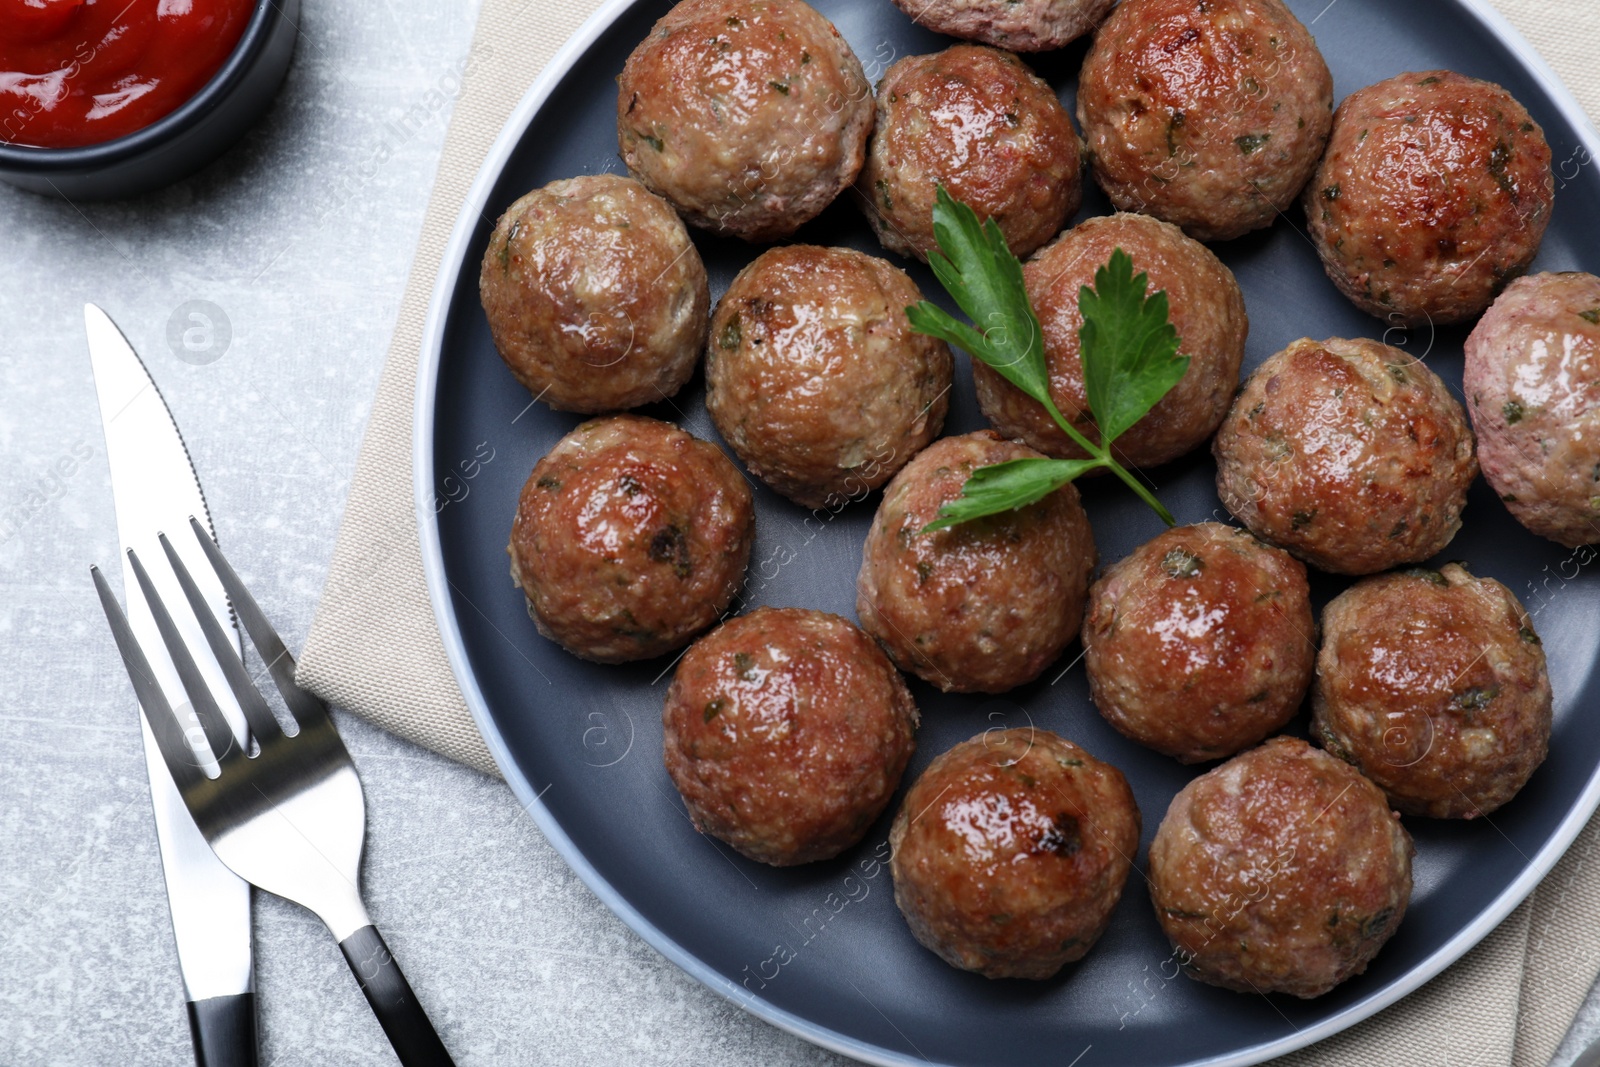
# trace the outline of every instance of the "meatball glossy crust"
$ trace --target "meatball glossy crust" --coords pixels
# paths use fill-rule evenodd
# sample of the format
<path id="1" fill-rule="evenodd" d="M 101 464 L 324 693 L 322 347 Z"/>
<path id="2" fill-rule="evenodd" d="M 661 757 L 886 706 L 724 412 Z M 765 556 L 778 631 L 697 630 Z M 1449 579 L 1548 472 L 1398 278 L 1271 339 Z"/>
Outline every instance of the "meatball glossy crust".
<path id="1" fill-rule="evenodd" d="M 667 695 L 663 714 L 666 769 L 683 797 L 694 825 L 757 861 L 784 867 L 831 857 L 858 841 L 887 804 L 913 751 L 918 713 L 903 679 L 868 635 L 841 617 L 813 610 L 763 608 L 729 621 L 693 645 L 680 663 Z"/>
<path id="2" fill-rule="evenodd" d="M 1105 17 L 1116 0 L 894 0 L 896 5 L 916 22 L 938 33 L 985 43 L 1016 52 L 1032 52 L 1058 49 L 1090 31 Z"/>
<path id="3" fill-rule="evenodd" d="M 1438 571 L 1420 569 L 1377 576 L 1356 584 L 1328 604 L 1323 615 L 1325 632 L 1314 691 L 1313 733 L 1329 752 L 1350 762 L 1387 793 L 1391 804 L 1402 813 L 1447 818 L 1470 818 L 1496 810 L 1519 791 L 1546 756 L 1552 721 L 1552 696 L 1542 646 L 1521 604 L 1502 584 L 1475 576 L 1453 563 Z"/>
<path id="4" fill-rule="evenodd" d="M 1067 231 L 1023 266 L 1028 295 L 1041 323 L 1052 398 L 1063 415 L 1092 441 L 1099 435 L 1088 412 L 1081 367 L 1079 287 L 1094 284 L 1094 274 L 1119 247 L 1132 258 L 1135 271 L 1149 273 L 1149 292 L 1167 291 L 1170 318 L 1180 337 L 1180 351 L 1192 360 L 1183 378 L 1154 408 L 1116 441 L 1115 452 L 1123 464 L 1145 468 L 1172 460 L 1205 443 L 1222 420 L 1237 385 L 1248 327 L 1243 297 L 1231 272 L 1203 245 L 1185 236 L 1178 228 L 1145 215 L 1126 213 L 1088 219 Z M 1016 437 L 1042 452 L 1062 458 L 1078 458 L 1083 455 L 1037 403 L 984 364 L 974 360 L 973 375 L 981 411 L 1004 437 Z"/>
<path id="5" fill-rule="evenodd" d="M 1086 668 L 1094 701 L 1106 720 L 1129 738 L 1188 764 L 1229 756 L 1278 730 L 1295 714 L 1311 680 L 1316 650 L 1314 624 L 1305 567 L 1285 552 L 1261 543 L 1246 531 L 1208 522 L 1167 530 L 1107 570 L 1091 590 L 1083 635 Z"/>
<path id="6" fill-rule="evenodd" d="M 684 0 L 669 11 L 629 57 L 619 78 L 617 115 L 620 152 L 630 172 L 673 203 L 691 224 L 757 242 L 790 235 L 854 182 L 862 166 L 873 117 L 872 93 L 859 61 L 831 23 L 802 0 Z"/>
<path id="7" fill-rule="evenodd" d="M 977 467 L 1040 455 L 1022 444 L 1003 441 L 991 430 L 938 440 L 913 459 L 888 486 L 868 534 L 858 584 L 857 612 L 864 628 L 878 640 L 897 664 L 946 691 L 1001 693 L 1035 678 L 1055 659 L 1077 631 L 1095 555 L 1092 531 L 1071 484 L 1026 508 L 922 534 L 944 504 L 958 497 L 967 478 Z"/>
<path id="8" fill-rule="evenodd" d="M 1312 36 L 1280 0 L 1123 0 L 1097 33 L 1080 75 L 1077 109 L 1095 177 L 1118 209 L 1143 211 L 1175 223 L 1200 240 L 1223 240 L 1269 225 L 1299 193 L 1322 156 L 1332 120 L 1332 78 Z"/>
<path id="9" fill-rule="evenodd" d="M 692 375 L 705 333 L 710 307 L 707 274 L 683 224 L 669 205 L 632 179 L 603 174 L 553 182 L 516 200 L 499 219 L 485 251 L 480 274 L 480 296 L 496 347 L 517 380 L 555 409 L 592 413 L 629 408 L 671 397 Z"/>
<path id="10" fill-rule="evenodd" d="M 1081 159 L 1077 134 L 1053 89 L 1012 54 L 977 45 L 958 45 L 937 54 L 905 57 L 893 65 L 878 87 L 876 127 L 859 185 L 867 216 L 884 247 L 925 260 L 936 244 L 931 220 L 939 184 L 985 219 L 994 218 L 1015 255 L 1024 257 L 1054 237 L 1078 209 L 1081 199 Z"/>
<path id="11" fill-rule="evenodd" d="M 1484 476 L 1516 519 L 1533 532 L 1571 548 L 1600 541 L 1600 278 L 1584 273 L 1541 274 L 1513 281 L 1479 322 L 1466 341 L 1464 392 L 1479 442 L 1478 453 Z"/>
<path id="12" fill-rule="evenodd" d="M 1485 309 L 1508 280 L 1522 273 L 1533 260 L 1550 217 L 1553 194 L 1550 148 L 1526 110 L 1500 86 L 1443 70 L 1399 75 L 1352 93 L 1339 107 L 1325 157 L 1303 196 L 1308 229 L 1330 278 L 1360 309 L 1398 324 L 1451 323 L 1469 319 Z"/>
<path id="13" fill-rule="evenodd" d="M 991 978 L 1048 979 L 1067 963 L 1083 958 L 1104 930 L 1119 899 L 1140 837 L 1140 815 L 1123 773 L 1052 732 L 1030 728 L 987 731 L 937 757 L 906 794 L 890 832 L 895 899 L 917 940 L 952 965 Z"/>
<path id="14" fill-rule="evenodd" d="M 1467 491 L 1478 470 L 1472 435 L 1460 406 L 1433 371 L 1398 349 L 1368 339 L 1298 340 L 1263 363 L 1249 378 L 1214 440 L 1219 495 L 1230 512 L 1259 537 L 1330 573 L 1360 575 L 1423 560 L 1445 547 L 1460 527 Z"/>
<path id="15" fill-rule="evenodd" d="M 1156 914 L 1190 976 L 1210 984 L 1245 993 L 1286 993 L 1305 998 L 1316 997 L 1364 970 L 1399 925 L 1411 896 L 1412 841 L 1378 788 L 1346 764 L 1294 738 L 1280 737 L 1243 753 L 1189 783 L 1173 800 L 1151 844 L 1149 874 Z"/>
<path id="16" fill-rule="evenodd" d="M 849 249 L 792 245 L 768 250 L 738 273 L 715 310 L 708 347 L 706 403 L 720 433 L 751 470 L 784 496 L 809 507 L 837 506 L 882 484 L 940 432 L 946 414 L 953 362 L 945 343 L 912 331 L 904 309 L 923 298 L 907 274 L 881 259 Z"/>
<path id="17" fill-rule="evenodd" d="M 754 530 L 751 496 L 745 479 L 718 448 L 664 422 L 631 414 L 587 421 L 573 430 L 537 463 L 522 490 L 509 544 L 512 577 L 524 592 L 539 631 L 581 657 L 601 662 L 620 662 L 656 656 L 679 647 L 718 618 L 734 596 L 745 571 Z"/>

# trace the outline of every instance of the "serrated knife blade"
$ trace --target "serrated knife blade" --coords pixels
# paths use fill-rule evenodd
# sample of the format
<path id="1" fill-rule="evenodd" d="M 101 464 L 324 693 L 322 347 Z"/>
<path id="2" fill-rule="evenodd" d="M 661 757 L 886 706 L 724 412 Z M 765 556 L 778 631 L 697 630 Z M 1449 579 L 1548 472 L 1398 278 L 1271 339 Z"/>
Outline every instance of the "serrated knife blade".
<path id="1" fill-rule="evenodd" d="M 201 488 L 177 425 L 146 367 L 111 318 L 95 304 L 85 304 L 84 319 L 106 445 L 123 565 L 124 598 L 129 621 L 170 703 L 182 713 L 190 706 L 127 561 L 129 548 L 151 561 L 165 559 L 157 534 L 181 535 L 191 514 L 213 533 Z M 197 1061 L 205 1067 L 255 1063 L 250 887 L 221 863 L 204 840 L 183 803 L 142 714 L 134 710 L 140 722 L 170 914 L 187 999 Z M 241 744 L 247 735 L 243 717 L 196 621 L 185 612 L 174 612 L 184 637 Z M 169 537 L 201 587 L 214 614 L 237 644 L 240 638 L 224 591 L 192 535 Z M 168 604 L 184 603 L 184 595 L 169 567 L 149 567 L 161 598 Z M 190 735 L 205 744 L 197 719 Z M 205 765 L 213 761 L 197 752 L 196 762 Z"/>

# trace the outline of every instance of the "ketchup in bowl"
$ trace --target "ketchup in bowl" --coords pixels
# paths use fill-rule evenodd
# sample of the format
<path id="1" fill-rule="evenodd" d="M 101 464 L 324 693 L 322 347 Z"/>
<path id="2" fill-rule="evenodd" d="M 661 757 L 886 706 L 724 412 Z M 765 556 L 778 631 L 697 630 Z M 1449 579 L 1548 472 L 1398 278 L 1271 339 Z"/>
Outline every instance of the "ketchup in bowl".
<path id="1" fill-rule="evenodd" d="M 256 0 L 0 0 L 0 142 L 51 148 L 97 144 L 135 132 L 176 109 L 197 92 L 226 61 L 250 19 Z"/>

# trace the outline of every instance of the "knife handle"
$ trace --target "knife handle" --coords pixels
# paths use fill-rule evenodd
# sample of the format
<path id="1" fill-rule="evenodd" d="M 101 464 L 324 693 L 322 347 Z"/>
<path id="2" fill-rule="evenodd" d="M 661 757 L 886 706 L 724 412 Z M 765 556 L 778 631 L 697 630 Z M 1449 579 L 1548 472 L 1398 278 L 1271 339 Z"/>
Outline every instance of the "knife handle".
<path id="1" fill-rule="evenodd" d="M 454 1067 L 453 1062 L 387 946 L 374 926 L 369 924 L 358 929 L 339 943 L 349 965 L 403 1067 Z"/>
<path id="2" fill-rule="evenodd" d="M 187 1003 L 188 1017 L 197 1067 L 258 1067 L 254 995 L 252 991 L 239 994 L 220 996 Z"/>

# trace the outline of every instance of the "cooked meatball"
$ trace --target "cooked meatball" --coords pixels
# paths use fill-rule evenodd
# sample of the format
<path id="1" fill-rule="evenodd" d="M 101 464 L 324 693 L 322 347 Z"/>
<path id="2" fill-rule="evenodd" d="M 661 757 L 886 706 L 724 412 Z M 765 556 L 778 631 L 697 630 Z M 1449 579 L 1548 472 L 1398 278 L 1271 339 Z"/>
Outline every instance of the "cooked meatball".
<path id="1" fill-rule="evenodd" d="M 1143 211 L 1175 223 L 1198 240 L 1224 240 L 1267 226 L 1294 200 L 1314 170 L 1328 137 L 1332 112 L 1332 76 L 1311 35 L 1280 0 L 1123 0 L 1096 34 L 1080 74 L 1077 108 L 1095 178 L 1118 209 Z"/>
<path id="2" fill-rule="evenodd" d="M 1466 341 L 1464 384 L 1468 410 L 1479 439 L 1479 458 L 1486 479 L 1519 522 L 1535 533 L 1571 548 L 1600 541 L 1600 279 L 1588 273 L 1539 274 L 1513 281 L 1476 326 Z"/>
<path id="3" fill-rule="evenodd" d="M 1404 814 L 1470 819 L 1501 807 L 1519 791 L 1546 756 L 1552 721 L 1552 695 L 1540 640 L 1516 597 L 1496 580 L 1474 577 L 1454 562 L 1436 571 L 1421 568 L 1364 579 L 1337 597 L 1323 610 L 1324 642 L 1318 657 L 1312 732 L 1329 752 L 1349 762 L 1386 792 L 1390 803 Z"/>
<path id="4" fill-rule="evenodd" d="M 915 22 L 936 32 L 960 38 L 979 41 L 1016 52 L 1034 52 L 1058 49 L 1090 31 L 1105 17 L 1116 0 L 894 0 L 895 4 Z"/>
<path id="5" fill-rule="evenodd" d="M 821 212 L 860 172 L 873 119 L 872 95 L 860 62 L 831 23 L 802 0 L 683 0 L 668 12 L 629 57 L 618 80 L 618 137 L 622 157 L 631 173 L 672 202 L 691 224 L 754 241 L 782 238 Z"/>
<path id="6" fill-rule="evenodd" d="M 1402 351 L 1369 339 L 1300 340 L 1269 358 L 1248 379 L 1214 440 L 1219 495 L 1227 509 L 1257 536 L 1286 549 L 1321 570 L 1339 574 L 1366 574 L 1425 559 L 1446 546 L 1460 527 L 1467 491 L 1478 470 L 1472 435 L 1461 407 L 1435 373 Z"/>
<path id="7" fill-rule="evenodd" d="M 553 408 L 590 413 L 629 408 L 671 397 L 692 375 L 705 334 L 710 304 L 706 271 L 682 223 L 670 206 L 631 178 L 602 174 L 553 182 L 516 200 L 499 219 L 489 240 L 480 269 L 480 297 L 496 347 L 517 380 Z"/>
<path id="8" fill-rule="evenodd" d="M 976 468 L 1041 454 L 1021 444 L 1004 441 L 991 430 L 938 440 L 917 456 L 889 484 L 867 537 L 858 584 L 857 612 L 864 628 L 880 642 L 896 664 L 946 691 L 999 693 L 1035 679 L 1076 634 L 1095 555 L 1093 536 L 1074 487 L 1068 485 L 1029 507 L 923 534 L 944 504 L 958 498 L 966 480 Z"/>
<path id="9" fill-rule="evenodd" d="M 652 657 L 679 647 L 716 620 L 732 600 L 745 571 L 754 530 L 751 495 L 745 479 L 719 449 L 665 422 L 633 415 L 616 415 L 581 423 L 537 463 L 522 490 L 509 543 L 512 578 L 524 592 L 538 631 L 580 657 L 601 662 L 620 662 Z"/>
<path id="10" fill-rule="evenodd" d="M 1280 737 L 1245 752 L 1190 782 L 1173 800 L 1151 844 L 1149 878 L 1156 914 L 1187 973 L 1202 982 L 1241 992 L 1316 997 L 1364 970 L 1398 926 L 1412 894 L 1412 840 L 1377 788 L 1348 765 L 1294 738 Z"/>
<path id="11" fill-rule="evenodd" d="M 1105 719 L 1129 738 L 1188 764 L 1230 756 L 1281 728 L 1295 714 L 1310 682 L 1316 653 L 1315 630 L 1305 566 L 1283 551 L 1260 543 L 1248 532 L 1213 522 L 1168 529 L 1107 570 L 1092 588 L 1082 634 L 1092 698 Z"/>
<path id="12" fill-rule="evenodd" d="M 1054 237 L 1077 210 L 1081 200 L 1081 164 L 1078 137 L 1053 89 L 1010 53 L 975 45 L 958 45 L 937 54 L 905 57 L 889 68 L 877 91 L 877 123 L 859 186 L 867 216 L 885 248 L 925 260 L 935 243 L 932 214 L 940 184 L 984 219 L 994 219 L 1014 254 L 1024 257 Z"/>
<path id="13" fill-rule="evenodd" d="M 902 677 L 868 636 L 844 618 L 815 610 L 762 608 L 724 624 L 689 648 L 669 688 L 663 712 L 665 763 L 697 829 L 721 839 L 751 859 L 780 867 L 829 858 L 858 841 L 886 806 L 913 751 L 918 712 Z"/>
<path id="14" fill-rule="evenodd" d="M 1538 125 L 1507 91 L 1495 84 L 1441 70 L 1402 74 L 1350 94 L 1338 108 L 1325 156 L 1303 196 L 1308 229 L 1330 278 L 1360 309 L 1398 324 L 1451 323 L 1469 319 L 1485 309 L 1508 280 L 1523 273 L 1535 257 L 1552 209 L 1551 152 Z"/>
<path id="15" fill-rule="evenodd" d="M 1124 466 L 1147 467 L 1167 462 L 1205 443 L 1222 419 L 1236 387 L 1248 328 L 1243 297 L 1231 272 L 1208 249 L 1175 227 L 1144 215 L 1126 213 L 1088 219 L 1067 232 L 1024 265 L 1025 285 L 1041 324 L 1052 399 L 1065 418 L 1091 441 L 1099 436 L 1087 407 L 1078 334 L 1083 321 L 1077 304 L 1080 287 L 1094 285 L 1094 274 L 1119 247 L 1131 257 L 1135 271 L 1149 274 L 1149 293 L 1166 290 L 1171 322 L 1179 333 L 1180 351 L 1192 361 L 1182 379 L 1143 418 L 1115 441 L 1115 453 Z M 1083 455 L 1038 403 L 987 366 L 974 360 L 974 378 L 980 410 L 1003 436 L 1019 438 L 1040 451 L 1064 459 Z"/>
<path id="16" fill-rule="evenodd" d="M 1104 930 L 1119 899 L 1140 837 L 1140 814 L 1123 774 L 1057 734 L 1029 727 L 985 732 L 938 756 L 910 788 L 895 818 L 890 837 L 896 902 L 918 941 L 953 966 L 993 978 L 1046 979 L 1086 954 Z"/>
<path id="17" fill-rule="evenodd" d="M 782 494 L 807 507 L 838 507 L 882 484 L 940 432 L 947 409 L 953 362 L 945 343 L 912 331 L 905 309 L 923 297 L 907 274 L 881 259 L 846 248 L 789 245 L 765 251 L 736 276 L 714 312 L 706 360 L 706 404 L 721 435 L 753 472 Z"/>

